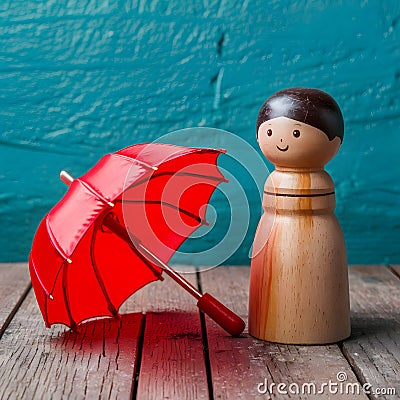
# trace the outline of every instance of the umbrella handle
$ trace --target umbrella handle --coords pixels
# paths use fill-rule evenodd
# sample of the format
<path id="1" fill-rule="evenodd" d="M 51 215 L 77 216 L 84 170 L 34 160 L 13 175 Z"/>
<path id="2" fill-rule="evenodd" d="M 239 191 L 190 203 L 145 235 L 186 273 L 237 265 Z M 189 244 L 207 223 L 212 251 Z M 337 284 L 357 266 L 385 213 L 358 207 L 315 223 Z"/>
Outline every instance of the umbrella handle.
<path id="1" fill-rule="evenodd" d="M 198 308 L 206 314 L 211 318 L 227 332 L 233 336 L 239 336 L 243 331 L 245 327 L 245 322 L 241 318 L 228 308 L 211 295 L 207 293 L 204 293 L 197 303 Z"/>

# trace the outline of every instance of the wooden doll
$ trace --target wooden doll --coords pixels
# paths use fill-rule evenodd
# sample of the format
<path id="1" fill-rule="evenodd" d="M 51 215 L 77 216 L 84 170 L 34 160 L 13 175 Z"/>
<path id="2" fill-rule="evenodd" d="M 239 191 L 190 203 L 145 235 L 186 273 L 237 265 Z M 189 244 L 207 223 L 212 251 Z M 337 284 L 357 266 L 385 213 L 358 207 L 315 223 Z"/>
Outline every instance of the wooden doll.
<path id="1" fill-rule="evenodd" d="M 249 305 L 249 334 L 267 341 L 291 344 L 322 344 L 336 342 L 347 338 L 350 334 L 348 271 L 344 238 L 339 224 L 334 212 L 335 204 L 334 183 L 323 167 L 337 152 L 343 139 L 344 127 L 342 114 L 334 99 L 320 90 L 304 88 L 292 88 L 277 92 L 264 103 L 259 112 L 257 124 L 257 139 L 263 153 L 276 167 L 267 179 L 264 190 L 263 203 L 264 214 L 261 218 L 254 240 L 251 267 Z"/>

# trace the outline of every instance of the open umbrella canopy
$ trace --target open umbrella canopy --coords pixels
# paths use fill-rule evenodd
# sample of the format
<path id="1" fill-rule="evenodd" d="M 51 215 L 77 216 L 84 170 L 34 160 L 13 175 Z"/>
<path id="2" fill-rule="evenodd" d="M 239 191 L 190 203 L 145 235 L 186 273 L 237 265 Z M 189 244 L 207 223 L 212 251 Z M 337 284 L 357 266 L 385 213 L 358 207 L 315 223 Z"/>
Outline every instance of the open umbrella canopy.
<path id="1" fill-rule="evenodd" d="M 31 279 L 40 308 L 47 327 L 58 322 L 73 328 L 82 321 L 98 316 L 116 316 L 122 303 L 137 290 L 150 282 L 161 278 L 163 263 L 167 263 L 176 250 L 193 231 L 206 222 L 205 218 L 206 206 L 217 185 L 226 180 L 215 163 L 222 150 L 179 147 L 171 145 L 150 143 L 135 145 L 105 156 L 88 172 L 78 179 L 73 180 L 69 189 L 61 200 L 43 219 L 35 235 L 29 260 Z M 214 307 L 205 296 L 202 300 L 207 307 Z M 145 255 L 156 254 L 156 258 Z"/>

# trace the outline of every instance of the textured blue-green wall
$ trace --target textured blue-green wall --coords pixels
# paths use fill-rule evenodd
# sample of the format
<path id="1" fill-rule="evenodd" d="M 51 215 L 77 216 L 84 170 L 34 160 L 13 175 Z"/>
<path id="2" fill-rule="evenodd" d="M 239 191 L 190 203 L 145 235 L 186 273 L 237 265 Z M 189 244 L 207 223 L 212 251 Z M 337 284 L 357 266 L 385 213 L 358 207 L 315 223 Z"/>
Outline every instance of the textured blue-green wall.
<path id="1" fill-rule="evenodd" d="M 133 143 L 152 140 L 172 130 L 202 125 L 231 130 L 255 146 L 254 127 L 258 109 L 266 97 L 279 89 L 291 86 L 309 86 L 326 90 L 336 98 L 343 110 L 346 126 L 345 138 L 341 152 L 327 167 L 337 185 L 337 213 L 345 233 L 350 263 L 400 262 L 400 162 L 400 1 L 289 1 L 245 1 L 115 0 L 72 0 L 66 1 L 2 0 L 0 7 L 0 261 L 26 260 L 34 232 L 40 220 L 66 190 L 58 181 L 58 171 L 63 167 L 78 175 L 84 172 L 103 154 Z M 247 252 L 259 216 L 253 215 L 250 232 L 242 247 L 228 262 L 248 263 Z M 259 207 L 255 197 L 252 202 Z"/>

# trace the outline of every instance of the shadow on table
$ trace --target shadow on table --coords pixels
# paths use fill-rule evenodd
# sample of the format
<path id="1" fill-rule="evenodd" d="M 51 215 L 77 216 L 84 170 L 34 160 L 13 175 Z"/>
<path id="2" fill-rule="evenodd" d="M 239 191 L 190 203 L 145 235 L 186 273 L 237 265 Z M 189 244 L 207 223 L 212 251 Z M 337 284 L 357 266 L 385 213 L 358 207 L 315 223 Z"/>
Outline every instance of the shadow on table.
<path id="1" fill-rule="evenodd" d="M 122 315 L 118 318 L 111 318 L 107 317 L 89 320 L 78 325 L 77 330 L 73 331 L 68 328 L 66 328 L 57 335 L 51 338 L 51 345 L 64 351 L 85 352 L 89 351 L 92 353 L 101 353 L 105 356 L 107 350 L 116 347 L 136 347 L 136 343 L 139 339 L 141 333 L 143 317 L 143 313 L 131 313 Z"/>
<path id="2" fill-rule="evenodd" d="M 62 349 L 65 351 L 79 351 L 105 354 L 108 348 L 115 346 L 123 347 L 128 346 L 132 346 L 133 341 L 138 343 L 144 337 L 151 344 L 163 339 L 168 340 L 177 340 L 202 341 L 201 326 L 199 313 L 195 312 L 163 311 L 158 312 L 138 313 L 123 314 L 118 318 L 108 318 L 108 317 L 89 320 L 78 325 L 77 331 L 73 331 L 68 328 L 63 328 L 58 334 L 51 337 L 50 342 L 52 347 Z"/>

